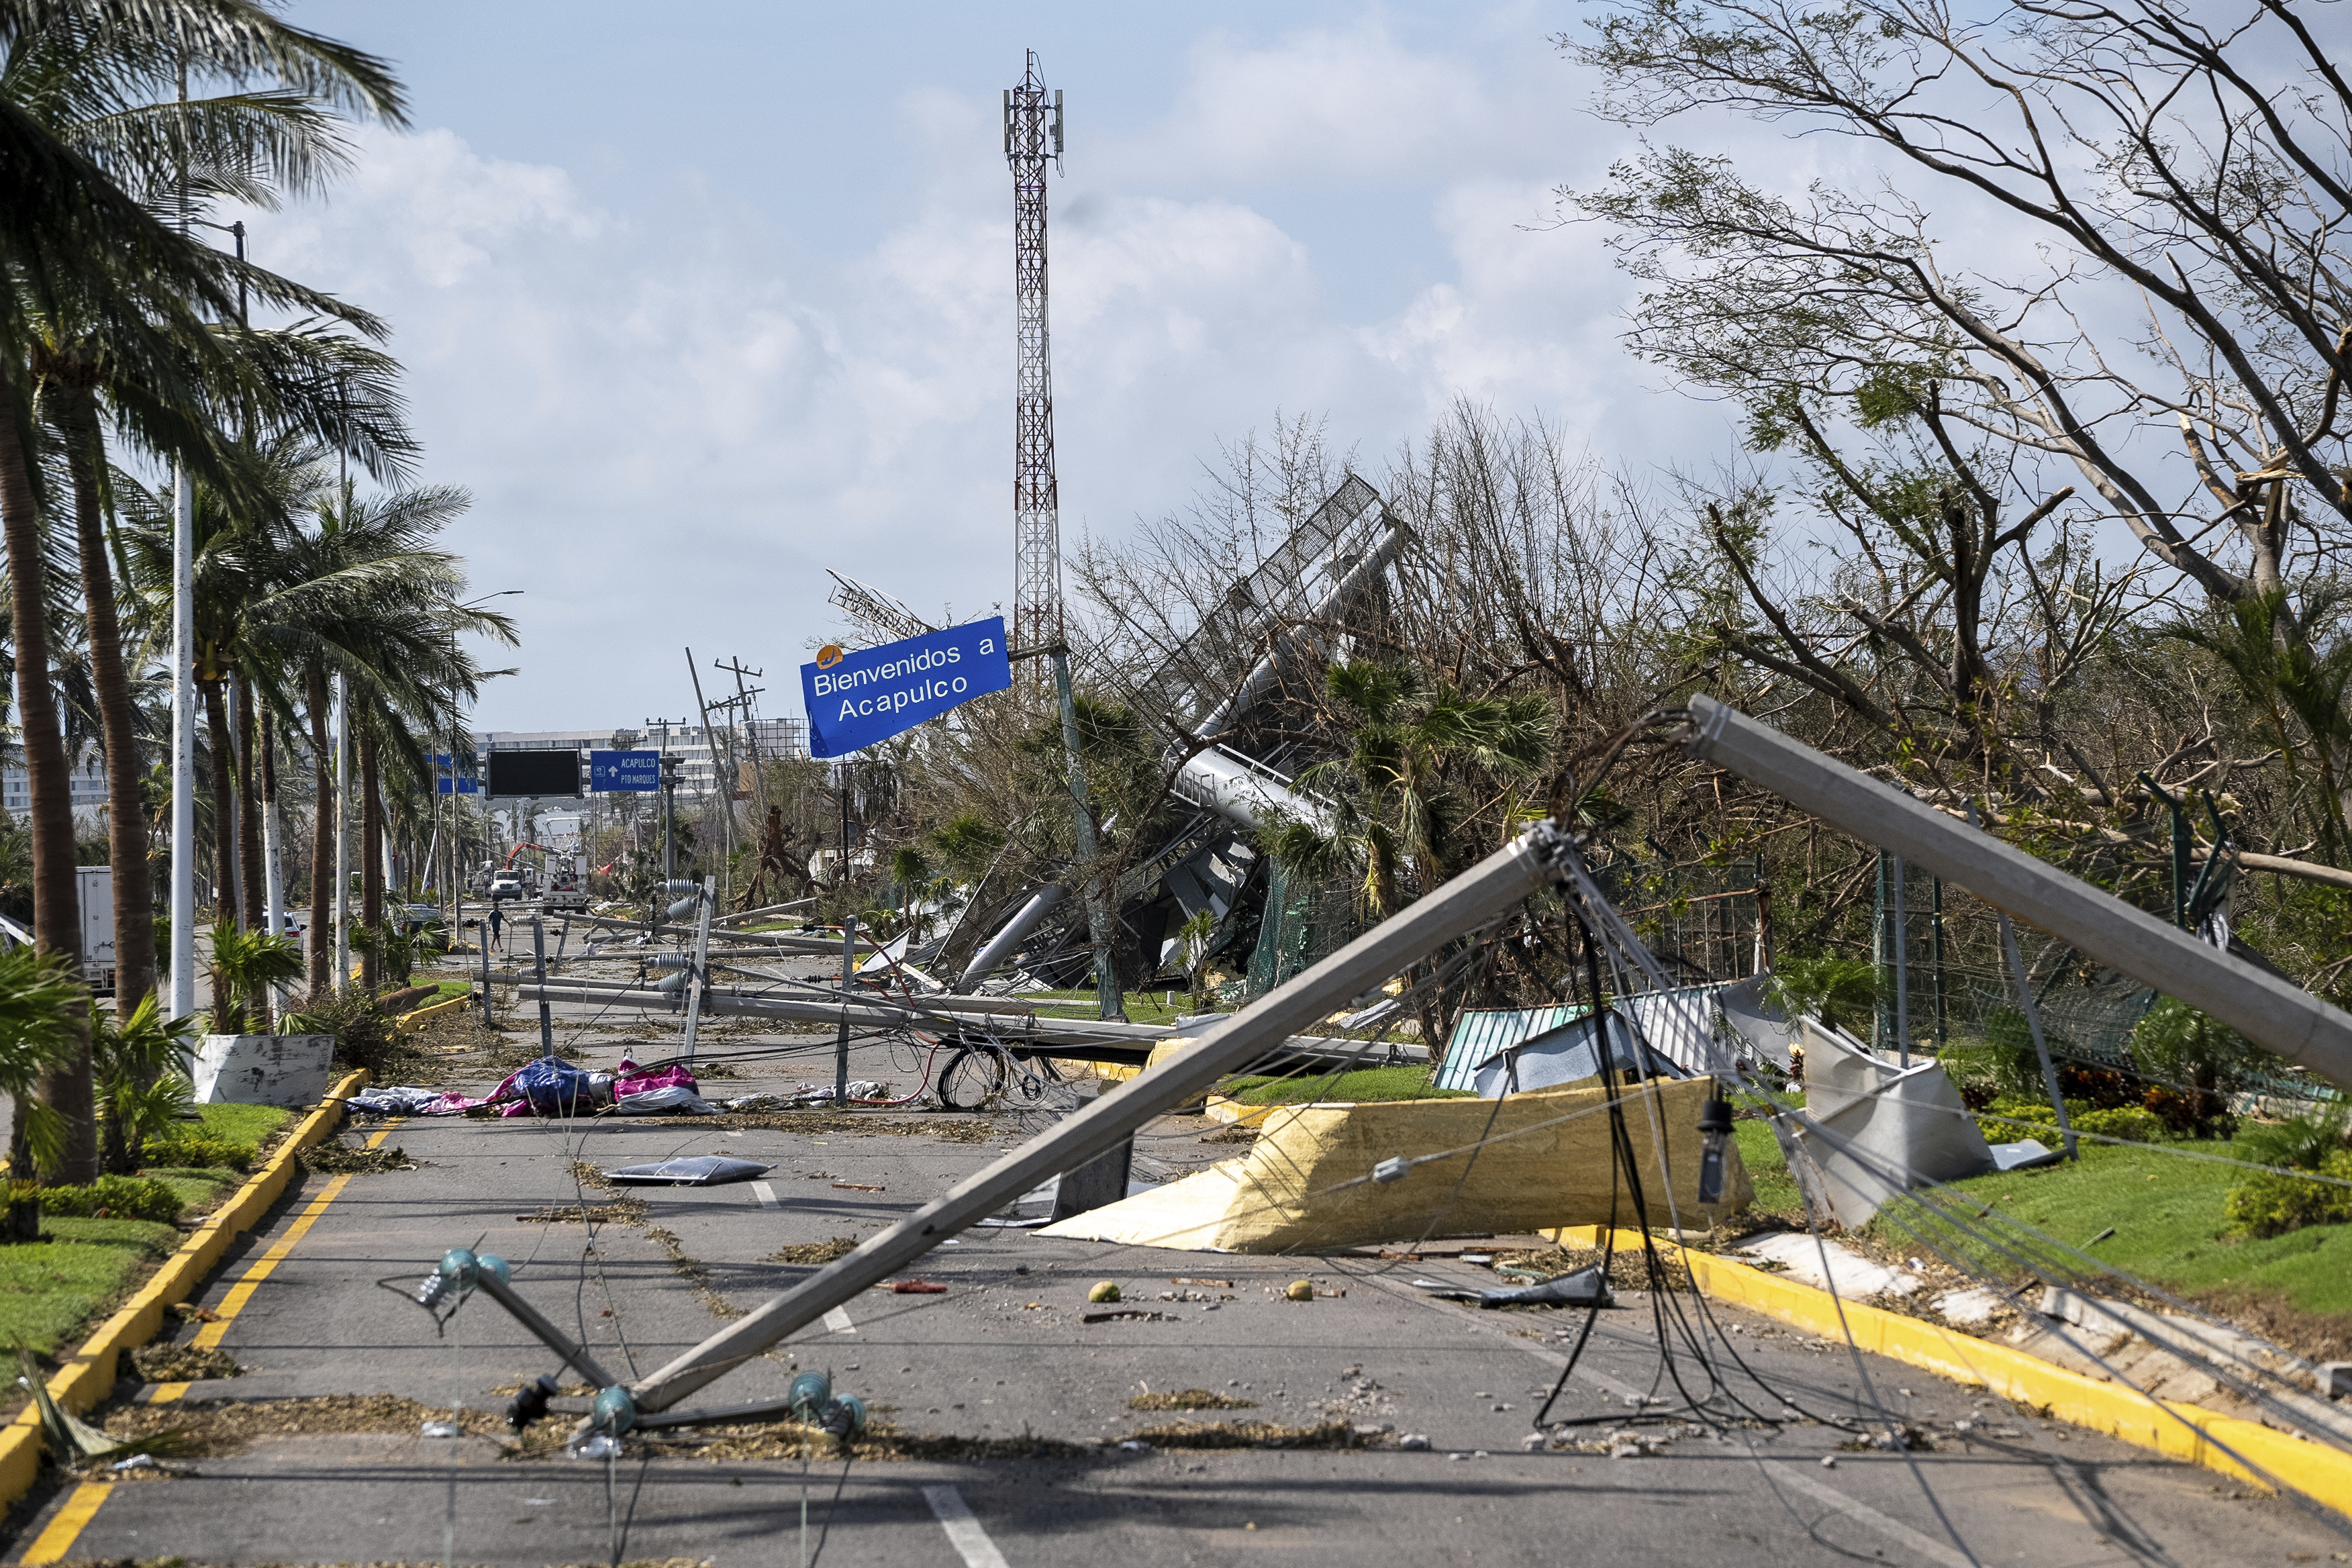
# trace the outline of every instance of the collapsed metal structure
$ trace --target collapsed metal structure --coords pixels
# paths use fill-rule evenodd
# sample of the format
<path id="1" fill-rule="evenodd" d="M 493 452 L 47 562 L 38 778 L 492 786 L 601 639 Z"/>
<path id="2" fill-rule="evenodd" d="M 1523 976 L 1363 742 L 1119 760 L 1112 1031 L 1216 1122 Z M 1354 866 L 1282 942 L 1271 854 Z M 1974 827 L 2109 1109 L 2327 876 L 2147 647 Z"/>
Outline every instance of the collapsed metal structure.
<path id="1" fill-rule="evenodd" d="M 1139 716 L 1154 728 L 1172 775 L 1171 820 L 1156 845 L 1121 872 L 1108 900 L 1117 918 L 1150 968 L 1165 961 L 1177 929 L 1206 911 L 1215 923 L 1212 947 L 1230 944 L 1264 895 L 1264 863 L 1250 837 L 1284 820 L 1330 831 L 1331 805 L 1296 786 L 1298 742 L 1265 721 L 1283 689 L 1312 680 L 1348 617 L 1380 582 L 1409 536 L 1373 486 L 1353 473 L 1250 573 L 1235 581 L 1191 633 L 1162 657 L 1132 694 Z M 996 900 L 984 914 L 951 987 L 967 994 L 1012 965 L 1051 984 L 1073 984 L 1090 962 L 1082 906 L 1064 879 L 1031 885 Z M 940 946 L 950 953 L 964 946 L 950 938 Z"/>

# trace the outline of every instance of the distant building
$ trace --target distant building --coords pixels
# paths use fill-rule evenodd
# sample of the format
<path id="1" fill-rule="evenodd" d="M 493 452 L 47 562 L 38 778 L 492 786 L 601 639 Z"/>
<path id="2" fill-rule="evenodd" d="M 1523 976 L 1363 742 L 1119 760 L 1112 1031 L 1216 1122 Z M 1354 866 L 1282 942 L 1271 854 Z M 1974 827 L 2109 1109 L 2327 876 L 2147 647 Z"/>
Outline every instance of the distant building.
<path id="1" fill-rule="evenodd" d="M 575 749 L 580 758 L 582 791 L 587 791 L 589 752 L 614 748 L 614 733 L 632 737 L 631 749 L 665 751 L 680 758 L 680 796 L 688 799 L 705 800 L 718 792 L 719 775 L 731 752 L 739 773 L 733 784 L 739 799 L 748 795 L 751 787 L 748 771 L 754 749 L 761 762 L 806 755 L 804 723 L 799 719 L 760 720 L 752 724 L 673 727 L 665 733 L 660 727 L 625 726 L 618 730 L 552 731 L 488 731 L 479 735 L 478 755 L 485 777 L 490 752 Z"/>
<path id="2" fill-rule="evenodd" d="M 103 760 L 93 756 L 92 760 L 74 771 L 71 776 L 71 804 L 76 810 L 104 806 L 108 802 L 108 790 Z M 20 766 L 0 770 L 0 803 L 12 816 L 22 816 L 30 809 L 28 772 Z"/>

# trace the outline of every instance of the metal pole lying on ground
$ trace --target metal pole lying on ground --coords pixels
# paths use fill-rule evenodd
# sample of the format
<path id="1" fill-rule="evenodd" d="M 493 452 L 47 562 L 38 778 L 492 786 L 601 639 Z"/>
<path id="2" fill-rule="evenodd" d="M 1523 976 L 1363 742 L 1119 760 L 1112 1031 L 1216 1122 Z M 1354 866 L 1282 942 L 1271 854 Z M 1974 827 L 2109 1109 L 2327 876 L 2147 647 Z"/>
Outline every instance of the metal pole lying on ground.
<path id="1" fill-rule="evenodd" d="M 1693 755 L 1718 763 L 1846 831 L 1917 862 L 2042 930 L 2060 937 L 2087 956 L 2230 1025 L 2260 1046 L 2306 1068 L 2339 1088 L 2352 1089 L 2352 1016 L 2290 982 L 2231 955 L 1906 794 L 1701 694 L 1689 700 L 1690 726 L 1681 742 Z"/>
<path id="2" fill-rule="evenodd" d="M 1198 1100 L 1222 1077 L 1440 947 L 1505 915 L 1537 890 L 1563 878 L 1567 838 L 1548 821 L 1199 1037 L 1199 1042 L 1069 1117 L 633 1385 L 630 1391 L 640 1410 L 662 1411 L 899 1269 L 1053 1175 L 1079 1167 L 1174 1106 Z M 567 1353 L 571 1346 L 558 1338 L 547 1342 Z"/>

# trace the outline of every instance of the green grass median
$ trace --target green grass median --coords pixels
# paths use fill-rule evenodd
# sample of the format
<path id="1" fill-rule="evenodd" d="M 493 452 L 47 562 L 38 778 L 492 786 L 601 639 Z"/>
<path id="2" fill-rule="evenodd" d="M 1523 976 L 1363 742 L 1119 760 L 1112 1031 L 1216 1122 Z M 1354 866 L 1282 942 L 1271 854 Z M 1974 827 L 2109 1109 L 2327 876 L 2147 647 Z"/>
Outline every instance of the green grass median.
<path id="1" fill-rule="evenodd" d="M 2352 1321 L 2352 1225 L 2313 1225 L 2269 1237 L 2254 1237 L 2231 1225 L 2228 1195 L 2250 1173 L 2214 1159 L 2259 1163 L 2258 1153 L 2240 1141 L 2212 1139 L 2118 1145 L 2083 1143 L 2080 1161 L 2032 1170 L 1969 1177 L 1948 1185 L 1986 1215 L 1963 1208 L 1959 1216 L 1969 1227 L 1998 1235 L 2000 1216 L 2032 1226 L 2059 1244 L 2183 1297 L 2210 1302 L 2226 1312 L 2246 1306 L 2256 1320 L 2272 1321 L 2279 1306 L 2294 1316 Z M 1990 1275 L 2014 1281 L 2027 1277 L 2019 1263 L 1937 1219 L 1915 1198 L 1891 1205 L 1864 1231 L 1864 1239 L 1914 1251 L 1929 1242 Z M 1757 1192 L 1757 1207 L 1801 1220 L 1801 1200 L 1769 1126 L 1752 1119 L 1738 1123 L 1735 1136 Z M 2092 1268 L 2043 1247 L 2052 1272 L 2090 1275 Z"/>

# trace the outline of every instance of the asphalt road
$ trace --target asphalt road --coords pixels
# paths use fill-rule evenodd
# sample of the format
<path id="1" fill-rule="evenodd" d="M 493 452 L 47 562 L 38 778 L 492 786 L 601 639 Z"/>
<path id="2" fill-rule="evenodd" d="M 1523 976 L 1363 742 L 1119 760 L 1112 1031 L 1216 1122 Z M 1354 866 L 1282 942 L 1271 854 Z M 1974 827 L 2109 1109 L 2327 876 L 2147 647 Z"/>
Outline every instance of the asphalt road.
<path id="1" fill-rule="evenodd" d="M 803 1497 L 812 1561 L 901 1568 L 1246 1563 L 1266 1554 L 1356 1568 L 1427 1561 L 2234 1564 L 2342 1560 L 2352 1541 L 2327 1519 L 2111 1440 L 2042 1421 L 1922 1373 L 1720 1308 L 1702 1356 L 1680 1345 L 1674 1370 L 1691 1387 L 1712 1368 L 1751 1406 L 1777 1417 L 1784 1401 L 1814 1418 L 1734 1426 L 1664 1418 L 1681 1400 L 1663 1364 L 1646 1295 L 1607 1310 L 1554 1415 L 1644 1439 L 1627 1456 L 1522 1449 L 1581 1313 L 1484 1313 L 1430 1300 L 1412 1279 L 1493 1279 L 1460 1261 L 1240 1258 L 1048 1240 L 1022 1230 L 971 1232 L 923 1265 L 944 1296 L 870 1294 L 708 1390 L 712 1404 L 780 1396 L 796 1367 L 823 1367 L 904 1432 L 1098 1443 L 1082 1456 L 944 1462 L 732 1461 L 631 1452 L 614 1463 L 505 1458 L 491 1441 L 392 1432 L 284 1434 L 195 1464 L 193 1476 L 114 1486 L 65 1549 L 72 1560 L 184 1558 L 193 1563 L 437 1562 L 512 1564 L 707 1560 L 719 1568 L 801 1563 Z M 552 1368 L 552 1358 L 485 1298 L 468 1302 L 442 1331 L 394 1286 L 419 1279 L 446 1247 L 475 1245 L 515 1260 L 518 1289 L 617 1370 L 656 1367 L 807 1270 L 765 1260 L 782 1247 L 872 1232 L 957 1181 L 1021 1134 L 1006 1117 L 985 1143 L 940 1135 L 968 1120 L 890 1113 L 814 1133 L 679 1124 L 408 1121 L 389 1132 L 422 1168 L 352 1177 L 321 1210 L 328 1177 L 308 1176 L 205 1291 L 208 1309 L 308 1215 L 310 1227 L 236 1311 L 222 1342 L 246 1374 L 190 1388 L 189 1403 L 390 1392 L 437 1407 L 499 1410 L 503 1388 Z M 1119 1438 L 1181 1418 L 1129 1408 L 1140 1394 L 1198 1387 L 1255 1406 L 1219 1415 L 1305 1428 L 1329 1418 L 1429 1438 L 1427 1451 L 1120 1448 Z M 572 1162 L 597 1166 L 719 1152 L 774 1165 L 761 1185 L 646 1190 L 646 1219 L 597 1227 L 518 1219 L 580 1198 Z M 807 1049 L 786 1060 L 739 1059 L 739 1078 L 704 1080 L 713 1097 L 832 1077 L 829 1041 L 766 1036 Z M 1161 1174 L 1236 1151 L 1201 1142 L 1206 1123 L 1166 1119 L 1139 1144 L 1146 1167 Z M 1848 1424 L 1892 1418 L 1926 1435 L 1919 1452 L 1856 1451 Z M 1107 1278 L 1147 1317 L 1085 1323 L 1087 1287 Z M 910 1058 L 866 1047 L 852 1073 L 914 1087 Z M 10 1557 L 39 1541 L 75 1494 L 58 1490 L 16 1532 Z M 615 1059 L 624 1019 L 599 1016 L 591 1064 Z M 710 1055 L 763 1049 L 729 1025 L 706 1043 Z M 1301 1276 L 1343 1294 L 1291 1303 L 1279 1288 Z M 673 1019 L 635 1026 L 644 1041 L 675 1041 Z"/>

